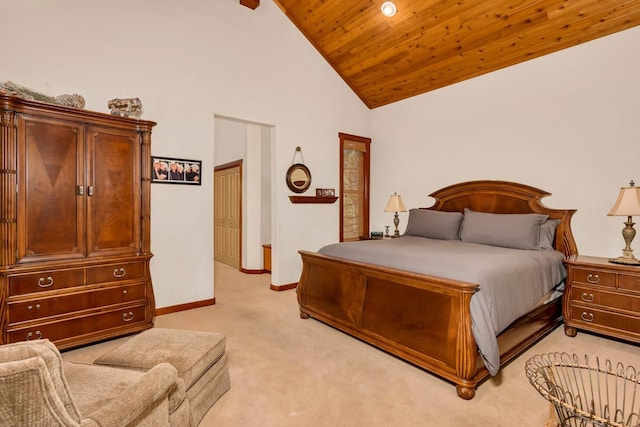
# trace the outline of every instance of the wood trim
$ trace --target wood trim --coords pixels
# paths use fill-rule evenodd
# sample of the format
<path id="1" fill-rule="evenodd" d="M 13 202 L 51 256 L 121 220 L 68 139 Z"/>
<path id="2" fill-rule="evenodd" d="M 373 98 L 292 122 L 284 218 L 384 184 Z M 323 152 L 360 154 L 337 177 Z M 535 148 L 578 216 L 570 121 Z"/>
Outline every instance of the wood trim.
<path id="1" fill-rule="evenodd" d="M 297 288 L 298 284 L 298 282 L 282 285 L 276 285 L 272 284 L 270 285 L 270 289 L 276 291 L 283 291 Z"/>
<path id="2" fill-rule="evenodd" d="M 241 273 L 248 274 L 264 274 L 269 273 L 269 271 L 264 269 L 246 269 L 241 267 L 240 270 Z"/>
<path id="3" fill-rule="evenodd" d="M 243 163 L 243 159 L 238 159 L 240 160 L 237 160 L 226 163 L 220 165 L 214 166 L 214 172 L 217 171 L 228 169 L 235 167 L 239 167 L 241 168 Z"/>
<path id="4" fill-rule="evenodd" d="M 159 308 L 155 310 L 155 316 L 158 316 L 178 312 L 208 306 L 215 305 L 216 301 L 215 296 L 214 298 L 205 300 L 198 301 L 166 307 Z"/>
<path id="5" fill-rule="evenodd" d="M 364 160 L 363 195 L 363 236 L 359 237 L 369 237 L 370 205 L 370 151 L 371 139 L 369 138 L 339 132 L 340 148 L 340 170 L 339 197 L 340 201 L 339 212 L 339 241 L 344 242 L 343 228 L 344 196 L 344 185 L 343 178 L 344 172 L 343 168 L 344 164 L 344 151 L 345 141 L 348 140 L 359 142 L 366 144 L 367 148 L 364 154 Z"/>

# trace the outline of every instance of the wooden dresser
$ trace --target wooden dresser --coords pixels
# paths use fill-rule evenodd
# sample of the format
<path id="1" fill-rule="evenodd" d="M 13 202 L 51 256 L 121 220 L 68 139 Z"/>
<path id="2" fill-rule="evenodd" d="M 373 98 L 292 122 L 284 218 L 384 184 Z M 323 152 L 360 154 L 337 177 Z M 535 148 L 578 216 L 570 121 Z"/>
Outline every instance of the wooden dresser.
<path id="1" fill-rule="evenodd" d="M 0 257 L 0 343 L 6 343 L 47 337 L 60 348 L 67 348 L 150 328 L 153 324 L 155 305 L 149 268 L 150 250 L 150 147 L 153 122 L 119 117 L 106 114 L 28 101 L 0 94 L 0 239 L 2 246 Z"/>
<path id="2" fill-rule="evenodd" d="M 563 312 L 566 336 L 575 336 L 578 329 L 595 332 L 608 336 L 623 339 L 640 343 L 640 267 L 628 266 L 611 263 L 605 258 L 582 256 L 574 256 L 565 261 L 568 273 L 563 303 Z"/>

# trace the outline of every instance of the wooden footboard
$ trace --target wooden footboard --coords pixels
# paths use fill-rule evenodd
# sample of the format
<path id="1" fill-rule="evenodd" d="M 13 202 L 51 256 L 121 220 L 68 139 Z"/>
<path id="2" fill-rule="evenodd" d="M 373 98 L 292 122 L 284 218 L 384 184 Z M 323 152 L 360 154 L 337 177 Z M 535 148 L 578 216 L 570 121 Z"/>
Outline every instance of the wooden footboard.
<path id="1" fill-rule="evenodd" d="M 312 317 L 416 365 L 454 383 L 459 396 L 464 399 L 473 399 L 477 384 L 490 375 L 480 357 L 472 334 L 470 306 L 471 297 L 478 288 L 477 284 L 423 275 L 329 257 L 314 252 L 300 251 L 303 267 L 297 293 L 301 318 Z M 516 322 L 499 337 L 502 364 L 512 359 L 561 323 L 561 307 L 558 301 L 553 304 L 541 307 Z"/>
<path id="2" fill-rule="evenodd" d="M 455 383 L 460 397 L 471 399 L 475 392 L 478 355 L 471 328 L 470 299 L 477 288 L 476 284 L 396 271 L 391 269 L 335 259 L 311 252 L 300 251 L 303 261 L 303 268 L 298 290 L 298 298 L 302 318 L 310 316 L 333 326 Z"/>

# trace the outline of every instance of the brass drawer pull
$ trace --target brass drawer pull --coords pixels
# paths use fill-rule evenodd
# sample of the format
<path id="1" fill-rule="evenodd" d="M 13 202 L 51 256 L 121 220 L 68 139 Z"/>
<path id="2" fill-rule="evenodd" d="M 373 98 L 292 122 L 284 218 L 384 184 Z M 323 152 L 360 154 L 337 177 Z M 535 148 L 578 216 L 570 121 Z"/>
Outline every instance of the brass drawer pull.
<path id="1" fill-rule="evenodd" d="M 594 284 L 598 284 L 600 282 L 600 278 L 598 274 L 592 275 L 594 274 L 588 274 L 586 278 L 587 282 Z"/>
<path id="2" fill-rule="evenodd" d="M 123 313 L 123 314 L 122 318 L 124 322 L 128 322 L 133 320 L 134 319 L 134 315 L 133 312 L 128 312 L 130 313 Z"/>
<path id="3" fill-rule="evenodd" d="M 50 276 L 49 276 L 45 279 L 44 277 L 40 277 L 37 283 L 39 287 L 44 288 L 52 286 L 54 283 L 54 279 Z M 46 279 L 46 284 L 45 282 Z"/>
<path id="4" fill-rule="evenodd" d="M 586 302 L 593 302 L 595 298 L 593 294 L 591 293 L 587 294 L 586 292 L 583 292 L 581 296 L 582 300 Z"/>
<path id="5" fill-rule="evenodd" d="M 35 332 L 36 338 L 34 338 L 34 334 L 31 332 L 28 333 L 26 337 L 26 339 L 27 341 L 35 339 L 40 339 L 42 338 L 42 334 L 39 330 Z"/>
<path id="6" fill-rule="evenodd" d="M 583 321 L 588 322 L 592 322 L 594 321 L 594 317 L 593 313 L 587 312 L 582 312 L 581 317 Z"/>
<path id="7" fill-rule="evenodd" d="M 36 311 L 37 310 L 42 306 L 40 304 L 36 304 L 35 307 Z M 27 310 L 31 310 L 34 309 L 34 306 L 30 305 L 27 308 Z"/>
<path id="8" fill-rule="evenodd" d="M 113 276 L 116 278 L 121 278 L 125 276 L 126 274 L 126 272 L 124 268 L 115 268 L 113 272 Z"/>

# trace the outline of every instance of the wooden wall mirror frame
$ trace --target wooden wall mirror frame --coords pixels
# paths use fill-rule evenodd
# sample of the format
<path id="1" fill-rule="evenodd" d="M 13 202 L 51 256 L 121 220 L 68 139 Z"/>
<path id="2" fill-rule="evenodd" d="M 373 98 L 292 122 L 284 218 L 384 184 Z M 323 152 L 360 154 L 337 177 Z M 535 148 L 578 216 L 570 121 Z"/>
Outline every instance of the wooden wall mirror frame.
<path id="1" fill-rule="evenodd" d="M 309 170 L 305 165 L 300 163 L 297 163 L 290 166 L 286 174 L 286 182 L 288 187 L 292 192 L 297 193 L 303 193 L 308 190 L 311 184 L 311 174 Z"/>

